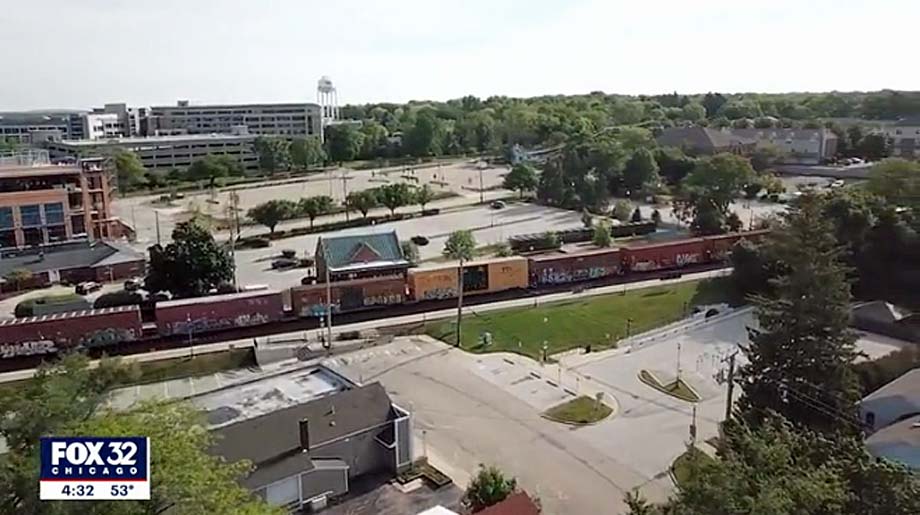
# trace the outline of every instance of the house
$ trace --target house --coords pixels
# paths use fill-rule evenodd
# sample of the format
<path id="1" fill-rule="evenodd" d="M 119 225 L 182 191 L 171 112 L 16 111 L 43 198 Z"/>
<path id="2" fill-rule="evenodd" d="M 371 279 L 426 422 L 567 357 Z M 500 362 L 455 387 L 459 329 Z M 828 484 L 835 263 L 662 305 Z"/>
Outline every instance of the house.
<path id="1" fill-rule="evenodd" d="M 920 343 L 920 316 L 901 309 L 889 303 L 882 301 L 872 301 L 854 305 L 851 311 L 851 324 L 861 330 L 880 334 L 894 338 L 913 342 Z"/>
<path id="2" fill-rule="evenodd" d="M 920 118 L 905 118 L 884 127 L 884 132 L 888 138 L 892 141 L 892 156 L 908 159 L 915 159 L 920 157 Z"/>
<path id="3" fill-rule="evenodd" d="M 404 256 L 395 231 L 330 237 L 322 237 L 318 240 L 315 255 L 317 279 L 322 282 L 331 282 L 370 277 L 398 275 L 405 276 L 410 266 L 409 262 Z"/>
<path id="4" fill-rule="evenodd" d="M 880 430 L 908 417 L 920 414 L 920 368 L 909 371 L 863 398 L 860 404 L 860 414 L 861 418 L 870 432 Z"/>
<path id="5" fill-rule="evenodd" d="M 780 155 L 777 162 L 781 164 L 792 164 L 815 165 L 820 164 L 835 156 L 837 149 L 837 135 L 827 129 L 767 128 L 761 129 L 751 128 L 749 129 L 727 129 L 733 137 L 741 141 L 746 145 L 754 145 L 755 148 L 772 147 L 778 150 Z"/>
<path id="6" fill-rule="evenodd" d="M 541 511 L 539 507 L 529 496 L 526 492 L 519 491 L 510 495 L 502 501 L 480 511 L 478 515 L 540 515 Z"/>
<path id="7" fill-rule="evenodd" d="M 145 256 L 125 245 L 111 241 L 75 241 L 24 249 L 11 249 L 0 251 L 0 277 L 6 278 L 13 270 L 28 270 L 32 276 L 16 285 L 7 279 L 0 279 L 0 290 L 5 291 L 41 287 L 60 282 L 78 283 L 85 281 L 110 282 L 134 277 L 145 274 L 146 264 Z"/>
<path id="8" fill-rule="evenodd" d="M 239 409 L 211 411 L 211 420 L 226 413 L 234 416 L 232 422 L 212 429 L 217 439 L 210 453 L 223 457 L 228 463 L 246 459 L 253 463 L 253 471 L 241 480 L 242 484 L 271 504 L 293 510 L 324 507 L 327 499 L 347 494 L 352 480 L 366 475 L 383 473 L 394 475 L 411 464 L 411 414 L 392 403 L 384 389 L 378 382 L 359 386 L 321 367 L 304 376 L 303 380 L 329 391 L 304 403 L 288 406 L 240 420 L 235 416 Z M 269 405 L 277 401 L 262 395 L 262 402 Z"/>
<path id="9" fill-rule="evenodd" d="M 743 154 L 753 149 L 753 143 L 742 141 L 734 137 L 731 133 L 712 128 L 699 126 L 690 126 L 686 127 L 679 127 L 665 128 L 656 138 L 657 145 L 665 147 L 677 147 L 692 155 L 710 155 L 727 152 Z"/>
<path id="10" fill-rule="evenodd" d="M 879 430 L 867 438 L 865 443 L 870 453 L 874 456 L 901 463 L 915 470 L 920 471 L 920 413 L 895 423 Z"/>

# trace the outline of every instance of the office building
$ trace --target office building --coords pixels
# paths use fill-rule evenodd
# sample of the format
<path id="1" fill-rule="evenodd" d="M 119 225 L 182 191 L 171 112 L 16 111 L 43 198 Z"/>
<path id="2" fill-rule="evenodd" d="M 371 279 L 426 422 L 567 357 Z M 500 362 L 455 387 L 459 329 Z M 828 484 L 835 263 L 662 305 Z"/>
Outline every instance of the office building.
<path id="1" fill-rule="evenodd" d="M 192 105 L 187 101 L 179 101 L 176 106 L 155 106 L 150 108 L 147 118 L 147 135 L 161 135 L 229 133 L 236 127 L 245 126 L 251 134 L 289 137 L 320 136 L 322 119 L 320 105 L 309 103 L 262 104 L 221 105 Z"/>
<path id="2" fill-rule="evenodd" d="M 0 138 L 14 143 L 26 145 L 33 144 L 33 134 L 40 133 L 48 137 L 55 137 L 59 139 L 81 139 L 85 138 L 84 125 L 84 112 L 2 112 L 0 116 Z"/>
<path id="3" fill-rule="evenodd" d="M 202 134 L 123 138 L 103 140 L 57 141 L 48 141 L 45 145 L 53 159 L 58 160 L 74 159 L 82 155 L 110 155 L 119 150 L 133 151 L 139 158 L 143 166 L 149 170 L 168 171 L 172 169 L 185 170 L 195 161 L 209 155 L 226 155 L 238 160 L 247 169 L 258 169 L 258 158 L 254 150 L 255 135 L 249 134 L 242 128 L 238 128 L 236 133 L 224 134 Z"/>
<path id="4" fill-rule="evenodd" d="M 96 239 L 118 238 L 126 234 L 127 229 L 112 213 L 113 179 L 104 167 L 102 158 L 80 160 L 68 165 L 51 165 L 46 153 L 31 152 L 0 158 L 0 248 L 23 247 L 55 243 L 77 238 Z"/>

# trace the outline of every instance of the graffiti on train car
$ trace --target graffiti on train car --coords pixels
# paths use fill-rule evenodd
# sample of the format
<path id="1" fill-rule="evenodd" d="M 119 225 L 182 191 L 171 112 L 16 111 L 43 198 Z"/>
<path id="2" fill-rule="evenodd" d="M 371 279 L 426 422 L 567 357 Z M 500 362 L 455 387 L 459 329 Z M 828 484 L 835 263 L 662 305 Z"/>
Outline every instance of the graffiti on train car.
<path id="1" fill-rule="evenodd" d="M 680 253 L 675 256 L 675 261 L 676 265 L 680 267 L 700 262 L 701 258 L 700 254 L 692 253 Z"/>
<path id="2" fill-rule="evenodd" d="M 99 347 L 103 347 L 113 345 L 122 342 L 135 340 L 137 336 L 133 329 L 113 328 L 108 328 L 95 331 L 87 334 L 80 338 L 79 345 L 90 348 Z"/>
<path id="3" fill-rule="evenodd" d="M 425 291 L 422 296 L 420 300 L 439 300 L 452 298 L 457 296 L 457 290 L 454 288 L 433 288 Z"/>
<path id="4" fill-rule="evenodd" d="M 269 322 L 269 317 L 261 313 L 249 313 L 230 318 L 199 318 L 188 321 L 182 320 L 173 323 L 171 330 L 172 334 L 179 334 L 191 332 L 203 332 L 217 330 L 227 329 L 235 327 L 243 327 L 264 324 Z"/>
<path id="5" fill-rule="evenodd" d="M 603 267 L 589 267 L 591 268 L 579 269 L 573 271 L 567 270 L 558 270 L 551 268 L 543 269 L 538 277 L 538 284 L 546 284 L 551 285 L 568 283 L 595 279 L 607 276 L 609 274 L 607 269 Z"/>
<path id="6" fill-rule="evenodd" d="M 54 342 L 49 340 L 40 340 L 36 341 L 31 341 L 7 344 L 0 344 L 0 359 L 7 359 L 22 356 L 26 356 L 55 353 L 58 350 Z"/>
<path id="7" fill-rule="evenodd" d="M 404 300 L 402 295 L 398 294 L 387 294 L 383 295 L 364 297 L 363 305 L 367 307 L 384 305 L 401 304 Z"/>
<path id="8" fill-rule="evenodd" d="M 304 305 L 301 309 L 299 315 L 303 317 L 317 316 L 318 317 L 325 314 L 326 307 L 326 303 L 314 303 L 316 304 Z M 341 306 L 339 301 L 333 301 L 332 308 L 333 313 L 340 312 L 341 310 Z"/>
<path id="9" fill-rule="evenodd" d="M 654 261 L 638 261 L 632 264 L 631 270 L 636 271 L 640 272 L 645 271 L 651 271 L 656 270 L 660 267 L 658 263 Z"/>

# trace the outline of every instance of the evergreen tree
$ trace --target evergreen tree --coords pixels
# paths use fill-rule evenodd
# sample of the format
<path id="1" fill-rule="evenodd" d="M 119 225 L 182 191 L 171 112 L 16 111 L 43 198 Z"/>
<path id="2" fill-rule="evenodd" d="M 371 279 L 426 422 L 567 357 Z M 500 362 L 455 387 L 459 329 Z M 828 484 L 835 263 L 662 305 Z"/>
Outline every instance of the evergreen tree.
<path id="1" fill-rule="evenodd" d="M 856 404 L 860 398 L 857 381 L 851 365 L 856 355 L 854 348 L 855 335 L 848 327 L 850 292 L 845 270 L 838 261 L 840 250 L 834 237 L 831 222 L 822 217 L 823 202 L 819 196 L 807 194 L 783 216 L 782 227 L 772 233 L 769 243 L 772 252 L 784 266 L 783 273 L 773 281 L 775 297 L 756 296 L 754 300 L 759 328 L 749 328 L 751 344 L 744 349 L 749 362 L 741 370 L 742 397 L 739 401 L 739 412 L 749 423 L 756 424 L 771 410 L 802 426 L 824 434 L 855 433 L 859 431 Z"/>

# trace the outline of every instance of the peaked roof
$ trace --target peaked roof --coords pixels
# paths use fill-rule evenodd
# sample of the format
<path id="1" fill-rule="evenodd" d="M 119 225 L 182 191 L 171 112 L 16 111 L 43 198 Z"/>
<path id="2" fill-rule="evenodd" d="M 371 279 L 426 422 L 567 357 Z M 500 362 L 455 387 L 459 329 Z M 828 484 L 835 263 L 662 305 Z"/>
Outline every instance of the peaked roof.
<path id="1" fill-rule="evenodd" d="M 478 513 L 481 515 L 540 515 L 540 509 L 528 495 L 526 492 L 520 491 L 512 494 L 502 501 L 486 508 Z"/>
<path id="2" fill-rule="evenodd" d="M 327 266 L 332 270 L 350 267 L 354 265 L 363 264 L 371 265 L 375 264 L 386 263 L 397 265 L 403 264 L 408 265 L 408 261 L 404 257 L 395 231 L 380 233 L 372 233 L 342 236 L 326 237 L 321 237 L 318 242 L 318 253 L 322 252 Z"/>
<path id="3" fill-rule="evenodd" d="M 908 314 L 891 304 L 883 301 L 873 301 L 855 305 L 852 310 L 853 316 L 874 321 L 891 323 L 896 322 L 906 317 Z"/>
<path id="4" fill-rule="evenodd" d="M 881 429 L 869 436 L 866 440 L 866 446 L 871 454 L 877 457 L 881 457 L 896 461 L 915 469 L 920 469 L 920 419 L 920 415 L 914 415 Z"/>
<path id="5" fill-rule="evenodd" d="M 35 273 L 44 272 L 50 270 L 63 270 L 96 266 L 114 265 L 118 263 L 139 261 L 144 259 L 143 255 L 126 246 L 111 242 L 94 242 L 78 241 L 32 248 L 4 251 L 0 261 L 0 278 L 14 269 L 23 268 Z"/>
<path id="6" fill-rule="evenodd" d="M 692 126 L 688 127 L 680 127 L 666 128 L 656 139 L 660 146 L 688 147 L 692 148 L 708 150 L 723 149 L 731 147 L 734 141 L 731 135 L 716 129 L 698 126 Z"/>
<path id="7" fill-rule="evenodd" d="M 864 402 L 870 400 L 892 397 L 901 397 L 913 403 L 920 409 L 920 368 L 915 368 L 905 373 L 876 390 L 863 398 Z"/>

